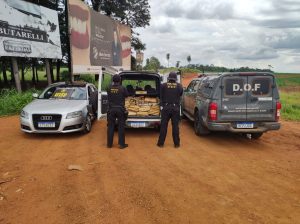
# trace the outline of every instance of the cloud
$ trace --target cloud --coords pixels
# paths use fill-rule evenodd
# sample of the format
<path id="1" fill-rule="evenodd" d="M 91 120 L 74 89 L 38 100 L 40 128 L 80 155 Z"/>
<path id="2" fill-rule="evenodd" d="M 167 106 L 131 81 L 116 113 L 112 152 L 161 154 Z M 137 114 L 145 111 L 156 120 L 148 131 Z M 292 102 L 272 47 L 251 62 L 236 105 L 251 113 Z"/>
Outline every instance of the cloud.
<path id="1" fill-rule="evenodd" d="M 164 34 L 167 33 L 171 33 L 175 31 L 175 27 L 171 21 L 167 20 L 162 20 L 156 19 L 151 22 L 151 24 L 150 29 L 155 33 L 160 33 Z"/>
<path id="2" fill-rule="evenodd" d="M 280 35 L 275 35 L 266 37 L 265 42 L 267 44 L 272 47 L 276 49 L 296 49 L 300 50 L 300 33 L 284 33 Z"/>
<path id="3" fill-rule="evenodd" d="M 175 66 L 176 61 L 181 61 L 181 65 L 187 65 L 187 56 L 191 55 L 193 64 L 211 64 L 233 68 L 244 66 L 259 68 L 267 68 L 268 63 L 272 65 L 276 71 L 289 72 L 299 72 L 300 44 L 300 14 L 298 10 L 300 6 L 300 0 L 242 0 L 167 0 L 163 1 L 157 0 L 149 0 L 151 7 L 151 23 L 149 27 L 145 29 L 138 29 L 142 41 L 146 43 L 147 49 L 144 53 L 146 58 L 153 56 L 157 57 L 163 65 L 167 66 L 166 54 L 171 53 L 170 65 Z"/>
<path id="4" fill-rule="evenodd" d="M 300 19 L 266 19 L 264 20 L 252 20 L 252 24 L 257 26 L 261 26 L 269 28 L 299 28 L 300 26 Z"/>
<path id="5" fill-rule="evenodd" d="M 261 47 L 257 49 L 241 49 L 235 56 L 236 59 L 249 60 L 262 60 L 278 58 L 279 56 L 275 50 L 271 48 L 263 47 Z"/>
<path id="6" fill-rule="evenodd" d="M 262 10 L 263 13 L 269 13 L 276 14 L 281 13 L 279 14 L 286 13 L 295 13 L 293 12 L 299 13 L 300 9 L 300 2 L 297 0 L 279 0 L 281 1 L 275 0 L 271 0 L 271 5 L 269 9 Z"/>
<path id="7" fill-rule="evenodd" d="M 211 19 L 225 19 L 223 20 L 234 18 L 234 10 L 233 5 L 228 2 L 220 1 L 221 0 L 214 1 L 204 0 L 200 1 L 196 1 L 182 0 L 184 1 L 168 0 L 170 1 L 165 1 L 165 3 L 162 8 L 162 9 L 167 17 L 176 18 L 185 18 L 194 20 Z"/>

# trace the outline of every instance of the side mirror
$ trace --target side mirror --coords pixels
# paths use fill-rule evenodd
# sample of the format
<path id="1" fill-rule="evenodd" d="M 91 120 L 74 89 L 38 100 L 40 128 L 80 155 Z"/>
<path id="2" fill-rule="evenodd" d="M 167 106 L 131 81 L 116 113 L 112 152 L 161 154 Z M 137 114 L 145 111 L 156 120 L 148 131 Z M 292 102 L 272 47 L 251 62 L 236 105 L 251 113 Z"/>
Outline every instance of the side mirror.
<path id="1" fill-rule="evenodd" d="M 34 99 L 38 98 L 38 94 L 37 93 L 33 93 L 32 96 Z"/>

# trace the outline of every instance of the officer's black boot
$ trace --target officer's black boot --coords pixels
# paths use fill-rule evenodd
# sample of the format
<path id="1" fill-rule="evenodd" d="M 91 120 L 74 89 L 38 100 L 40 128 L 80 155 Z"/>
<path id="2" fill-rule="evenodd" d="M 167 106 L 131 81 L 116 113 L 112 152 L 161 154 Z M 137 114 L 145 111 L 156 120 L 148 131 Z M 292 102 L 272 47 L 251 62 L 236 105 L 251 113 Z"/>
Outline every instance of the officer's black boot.
<path id="1" fill-rule="evenodd" d="M 163 148 L 163 144 L 161 144 L 157 143 L 157 146 L 161 148 Z"/>
<path id="2" fill-rule="evenodd" d="M 124 149 L 128 147 L 128 144 L 124 144 L 119 146 L 120 149 Z"/>

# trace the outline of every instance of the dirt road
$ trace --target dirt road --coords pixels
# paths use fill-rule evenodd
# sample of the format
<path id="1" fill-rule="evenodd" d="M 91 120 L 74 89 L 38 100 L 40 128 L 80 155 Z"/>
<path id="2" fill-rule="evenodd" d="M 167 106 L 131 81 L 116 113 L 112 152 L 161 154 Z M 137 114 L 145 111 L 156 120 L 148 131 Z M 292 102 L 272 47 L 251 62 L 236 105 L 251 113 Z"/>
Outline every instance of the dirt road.
<path id="1" fill-rule="evenodd" d="M 283 122 L 283 127 L 280 131 L 267 133 L 259 140 L 249 140 L 233 134 L 219 133 L 203 138 L 195 136 L 191 124 L 186 121 L 182 121 L 181 128 L 182 147 L 179 151 L 173 148 L 169 132 L 166 146 L 162 151 L 156 148 L 157 133 L 152 130 L 131 130 L 127 132 L 127 139 L 130 147 L 123 151 L 116 148 L 106 150 L 106 125 L 104 121 L 96 122 L 91 133 L 87 135 L 76 134 L 64 135 L 27 135 L 20 132 L 17 117 L 0 118 L 0 223 L 66 223 L 70 224 L 83 223 L 253 223 L 300 223 L 300 123 Z M 84 171 L 68 171 L 67 167 L 71 164 L 80 165 Z"/>

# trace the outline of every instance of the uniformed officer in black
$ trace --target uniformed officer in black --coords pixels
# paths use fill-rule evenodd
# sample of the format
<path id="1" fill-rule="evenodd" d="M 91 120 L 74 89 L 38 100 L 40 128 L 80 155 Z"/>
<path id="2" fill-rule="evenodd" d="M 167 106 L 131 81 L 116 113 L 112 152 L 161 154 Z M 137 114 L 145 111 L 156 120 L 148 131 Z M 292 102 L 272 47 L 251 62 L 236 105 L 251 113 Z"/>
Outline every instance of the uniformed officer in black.
<path id="1" fill-rule="evenodd" d="M 177 83 L 177 76 L 176 72 L 171 72 L 168 78 L 168 82 L 161 85 L 161 89 L 160 93 L 162 110 L 161 111 L 161 124 L 160 135 L 158 141 L 157 146 L 163 147 L 167 133 L 168 125 L 169 120 L 171 119 L 172 125 L 172 132 L 173 140 L 175 148 L 180 147 L 179 126 L 180 116 L 180 100 L 183 93 L 183 89 L 181 84 Z"/>
<path id="2" fill-rule="evenodd" d="M 107 118 L 108 123 L 107 136 L 107 148 L 111 148 L 113 144 L 114 128 L 115 128 L 116 120 L 118 120 L 118 136 L 119 148 L 122 149 L 128 147 L 128 144 L 125 144 L 125 119 L 126 121 L 125 114 L 126 110 L 125 109 L 125 99 L 128 95 L 126 88 L 121 85 L 121 80 L 120 76 L 116 74 L 116 75 L 113 76 L 113 84 L 109 87 L 108 92 L 108 102 L 109 106 Z"/>

